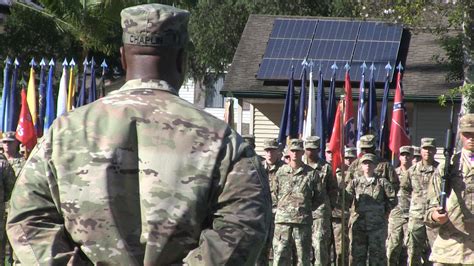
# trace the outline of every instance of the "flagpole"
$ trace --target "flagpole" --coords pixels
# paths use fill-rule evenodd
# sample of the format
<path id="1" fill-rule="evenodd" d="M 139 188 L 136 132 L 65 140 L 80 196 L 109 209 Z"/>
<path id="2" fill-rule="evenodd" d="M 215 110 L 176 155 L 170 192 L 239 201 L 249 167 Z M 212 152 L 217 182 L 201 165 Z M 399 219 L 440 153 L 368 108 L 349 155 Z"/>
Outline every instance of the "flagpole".
<path id="1" fill-rule="evenodd" d="M 346 195 L 345 190 L 346 186 L 344 168 L 344 150 L 345 144 L 344 142 L 345 138 L 344 134 L 345 130 L 341 130 L 341 136 L 340 147 L 342 164 L 341 165 L 341 174 L 343 186 L 342 191 L 341 217 L 341 257 L 342 255 L 341 261 L 341 265 L 344 266 L 345 262 L 345 254 L 346 250 L 345 243 L 345 207 Z M 342 106 L 340 114 L 343 117 L 345 113 L 345 96 L 341 94 L 341 106 Z M 343 118 L 339 120 L 341 129 L 344 129 L 344 120 Z M 336 169 L 333 170 L 336 171 Z"/>

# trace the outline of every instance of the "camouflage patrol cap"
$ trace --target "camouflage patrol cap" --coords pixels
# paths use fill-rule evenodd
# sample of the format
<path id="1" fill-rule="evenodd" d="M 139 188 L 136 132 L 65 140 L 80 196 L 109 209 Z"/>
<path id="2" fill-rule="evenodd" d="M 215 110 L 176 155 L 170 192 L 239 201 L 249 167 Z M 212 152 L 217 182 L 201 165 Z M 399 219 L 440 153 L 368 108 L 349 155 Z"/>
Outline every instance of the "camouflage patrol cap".
<path id="1" fill-rule="evenodd" d="M 360 148 L 374 148 L 375 146 L 375 136 L 370 134 L 366 135 L 365 135 L 360 138 Z"/>
<path id="2" fill-rule="evenodd" d="M 459 132 L 463 133 L 464 132 L 474 132 L 474 114 L 466 114 L 462 116 L 459 122 Z"/>
<path id="3" fill-rule="evenodd" d="M 357 149 L 354 147 L 346 147 L 345 150 L 344 157 L 347 158 L 356 158 L 357 156 Z"/>
<path id="4" fill-rule="evenodd" d="M 434 148 L 436 147 L 436 143 L 434 138 L 423 138 L 421 139 L 421 143 L 420 147 L 423 148 L 427 148 L 429 147 Z"/>
<path id="5" fill-rule="evenodd" d="M 319 149 L 320 147 L 320 137 L 316 136 L 310 136 L 308 137 L 307 137 L 304 143 L 305 150 L 306 149 Z"/>
<path id="6" fill-rule="evenodd" d="M 187 27 L 189 19 L 189 12 L 170 6 L 159 4 L 145 4 L 126 8 L 121 11 L 121 24 L 123 31 L 123 43 L 132 45 L 162 47 L 182 47 L 186 45 L 188 41 L 188 32 Z"/>
<path id="7" fill-rule="evenodd" d="M 304 148 L 303 141 L 298 139 L 291 139 L 290 141 L 289 150 L 294 151 L 304 151 Z"/>
<path id="8" fill-rule="evenodd" d="M 408 153 L 410 155 L 414 154 L 413 153 L 413 147 L 411 146 L 401 146 L 399 150 L 400 154 L 404 153 Z"/>
<path id="9" fill-rule="evenodd" d="M 376 155 L 368 153 L 367 153 L 362 156 L 360 161 L 363 162 L 369 161 L 373 163 L 375 163 L 377 159 L 376 156 Z"/>
<path id="10" fill-rule="evenodd" d="M 420 151 L 420 147 L 416 146 L 412 146 L 413 148 L 413 156 L 421 156 Z"/>
<path id="11" fill-rule="evenodd" d="M 4 132 L 3 135 L 2 142 L 12 142 L 16 140 L 16 136 L 15 138 L 16 132 L 12 131 L 7 131 L 9 132 Z"/>
<path id="12" fill-rule="evenodd" d="M 264 146 L 263 148 L 264 150 L 271 149 L 277 149 L 279 148 L 278 141 L 275 139 L 266 139 L 264 142 Z"/>

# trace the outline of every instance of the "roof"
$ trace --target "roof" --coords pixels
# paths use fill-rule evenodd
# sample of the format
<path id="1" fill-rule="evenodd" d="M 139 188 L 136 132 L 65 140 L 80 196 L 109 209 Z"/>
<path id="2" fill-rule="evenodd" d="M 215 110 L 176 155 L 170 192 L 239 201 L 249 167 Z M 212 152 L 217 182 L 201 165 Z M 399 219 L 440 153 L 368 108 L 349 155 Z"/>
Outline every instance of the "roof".
<path id="1" fill-rule="evenodd" d="M 264 15 L 250 15 L 235 53 L 233 61 L 225 80 L 224 86 L 221 93 L 226 94 L 230 92 L 234 97 L 243 98 L 284 98 L 287 88 L 286 83 L 257 80 L 256 76 L 268 42 L 275 18 L 311 18 L 309 17 L 299 17 Z M 401 45 L 400 52 L 406 56 L 405 69 L 403 81 L 404 92 L 406 100 L 437 101 L 438 96 L 446 93 L 448 89 L 461 85 L 461 82 L 448 83 L 445 79 L 447 72 L 443 66 L 435 62 L 433 58 L 438 55 L 444 56 L 445 52 L 440 45 L 437 36 L 427 31 L 419 30 L 410 32 L 406 38 L 410 40 Z M 357 86 L 353 85 L 354 95 L 357 96 Z M 352 77 L 353 82 L 359 82 L 359 77 Z M 348 18 L 334 18 L 329 19 L 343 19 L 348 20 Z M 382 89 L 383 83 L 376 87 Z"/>

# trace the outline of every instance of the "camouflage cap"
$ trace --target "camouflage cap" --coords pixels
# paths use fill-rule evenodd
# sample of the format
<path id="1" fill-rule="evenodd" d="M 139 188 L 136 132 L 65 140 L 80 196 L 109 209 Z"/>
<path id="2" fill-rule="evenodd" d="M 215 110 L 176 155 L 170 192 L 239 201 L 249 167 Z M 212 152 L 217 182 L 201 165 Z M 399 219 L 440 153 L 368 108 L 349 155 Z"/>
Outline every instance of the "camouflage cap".
<path id="1" fill-rule="evenodd" d="M 298 139 L 291 139 L 290 141 L 289 150 L 294 151 L 304 151 L 304 148 L 303 141 Z"/>
<path id="2" fill-rule="evenodd" d="M 357 156 L 357 149 L 354 147 L 346 147 L 345 150 L 344 157 L 347 158 L 356 158 Z"/>
<path id="3" fill-rule="evenodd" d="M 401 146 L 399 150 L 400 154 L 404 153 L 408 153 L 410 155 L 414 154 L 413 153 L 413 147 L 411 146 Z"/>
<path id="4" fill-rule="evenodd" d="M 307 137 L 304 143 L 305 150 L 306 149 L 319 149 L 320 147 L 320 137 L 316 136 L 310 136 L 308 137 Z"/>
<path id="5" fill-rule="evenodd" d="M 369 161 L 373 163 L 375 163 L 377 160 L 376 155 L 368 153 L 367 153 L 362 156 L 360 161 L 362 162 Z"/>
<path id="6" fill-rule="evenodd" d="M 13 131 L 3 132 L 2 142 L 12 142 L 16 140 L 16 136 L 15 138 L 16 132 Z"/>
<path id="7" fill-rule="evenodd" d="M 416 146 L 412 146 L 413 148 L 413 156 L 421 156 L 420 151 L 420 147 Z"/>
<path id="8" fill-rule="evenodd" d="M 360 138 L 360 148 L 374 148 L 375 146 L 375 136 L 370 134 L 366 135 L 365 135 Z"/>
<path id="9" fill-rule="evenodd" d="M 121 11 L 121 23 L 123 31 L 123 44 L 146 46 L 165 47 L 182 47 L 186 45 L 188 41 L 188 32 L 187 28 L 189 19 L 189 12 L 170 6 L 159 4 L 145 4 L 126 8 Z"/>
<path id="10" fill-rule="evenodd" d="M 436 143 L 434 138 L 422 138 L 421 141 L 420 147 L 423 148 L 427 148 L 429 147 L 434 148 L 436 147 Z"/>
<path id="11" fill-rule="evenodd" d="M 471 114 L 466 114 L 462 116 L 459 122 L 459 132 L 463 133 L 464 132 L 474 132 L 474 114 L 473 114 L 469 113 Z"/>
<path id="12" fill-rule="evenodd" d="M 263 148 L 264 150 L 271 149 L 278 149 L 279 147 L 278 141 L 275 139 L 266 139 L 264 142 L 264 146 Z"/>

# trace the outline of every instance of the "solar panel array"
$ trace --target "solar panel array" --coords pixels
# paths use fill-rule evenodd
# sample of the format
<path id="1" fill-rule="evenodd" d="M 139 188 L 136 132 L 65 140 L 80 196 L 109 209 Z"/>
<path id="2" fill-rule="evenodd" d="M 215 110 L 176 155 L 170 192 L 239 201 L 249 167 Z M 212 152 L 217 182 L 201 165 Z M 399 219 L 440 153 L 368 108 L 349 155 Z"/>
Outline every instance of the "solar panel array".
<path id="1" fill-rule="evenodd" d="M 335 62 L 339 69 L 336 73 L 336 80 L 343 81 L 345 72 L 343 68 L 346 63 L 351 64 L 350 74 L 353 79 L 359 79 L 361 75 L 361 65 L 365 61 L 367 65 L 374 63 L 376 69 L 374 73 L 376 82 L 384 82 L 386 74 L 385 66 L 389 61 L 392 66 L 396 63 L 403 30 L 402 26 L 378 22 L 308 19 L 276 19 L 257 75 L 257 79 L 268 80 L 287 80 L 293 65 L 295 69 L 295 77 L 300 77 L 302 69 L 302 63 L 304 59 L 313 63 L 314 67 L 323 71 L 325 81 L 329 80 L 333 72 L 331 67 Z M 370 70 L 366 70 L 367 80 L 370 74 Z"/>

